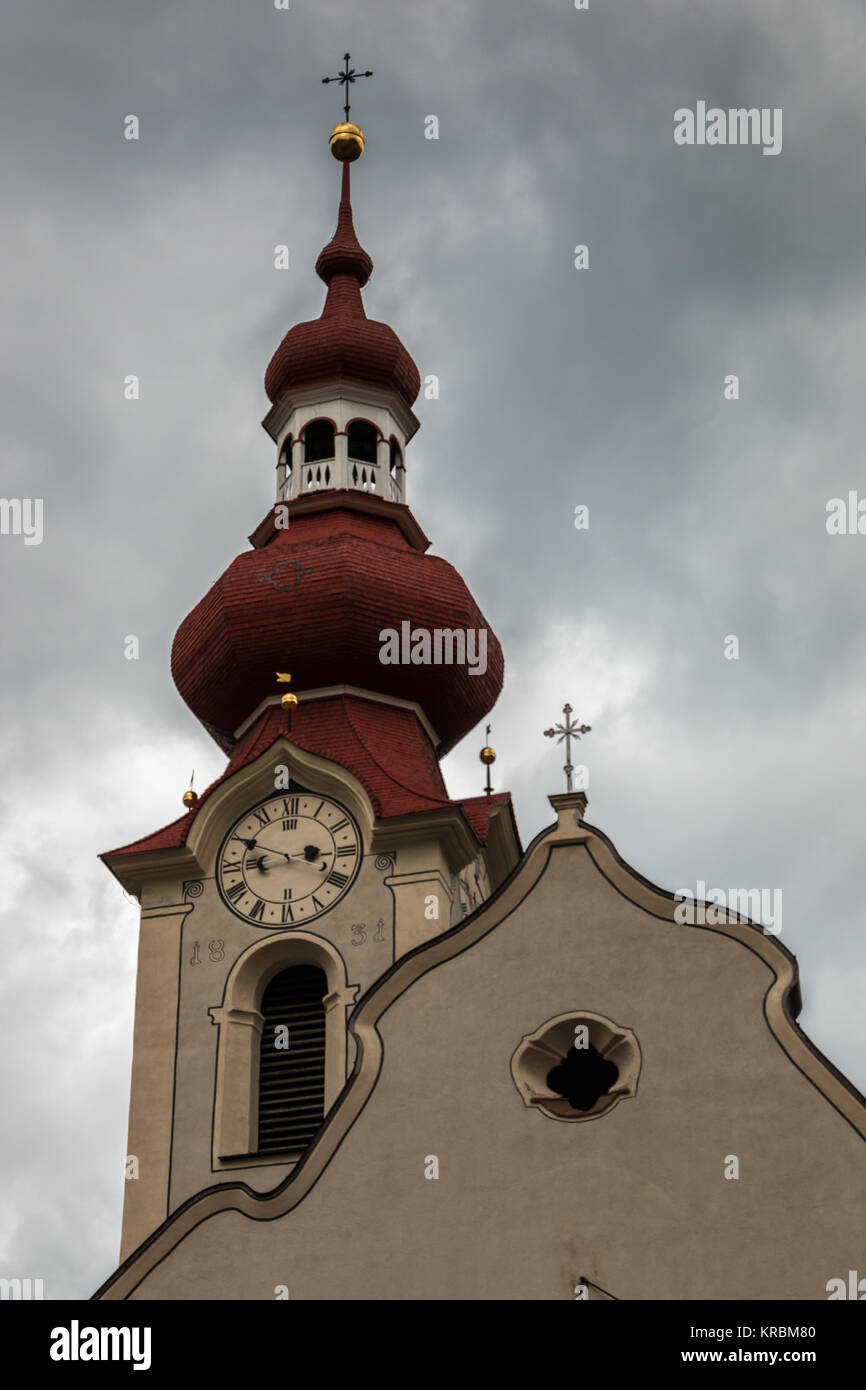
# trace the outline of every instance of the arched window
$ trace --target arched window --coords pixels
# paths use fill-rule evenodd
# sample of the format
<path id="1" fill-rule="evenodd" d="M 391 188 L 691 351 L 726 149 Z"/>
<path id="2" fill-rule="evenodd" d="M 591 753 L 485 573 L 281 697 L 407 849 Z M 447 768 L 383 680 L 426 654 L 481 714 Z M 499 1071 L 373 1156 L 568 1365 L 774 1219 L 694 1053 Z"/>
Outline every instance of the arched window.
<path id="1" fill-rule="evenodd" d="M 370 423 L 366 421 L 353 421 L 348 428 L 348 458 L 358 461 L 375 464 L 377 460 L 377 452 L 378 434 L 376 428 Z"/>
<path id="2" fill-rule="evenodd" d="M 236 1166 L 251 1154 L 292 1153 L 305 1146 L 341 1092 L 346 1082 L 347 1038 L 345 1021 L 359 986 L 348 984 L 344 957 L 325 939 L 294 929 L 290 939 L 278 936 L 255 942 L 238 959 L 226 979 L 222 1004 L 208 1009 L 219 1030 L 213 1148 L 214 1162 L 219 1166 Z M 302 1112 L 311 1095 L 317 1095 L 323 1081 L 323 1096 L 306 1115 Z M 295 1132 L 278 1130 L 285 1120 L 297 1126 Z M 289 1044 L 285 1049 L 276 1046 L 278 1037 Z M 317 1033 L 324 1016 L 324 1035 Z M 288 1033 L 276 1034 L 281 1023 Z"/>
<path id="3" fill-rule="evenodd" d="M 402 454 L 396 439 L 392 436 L 390 440 L 390 447 L 389 468 L 392 476 L 397 469 L 403 466 Z"/>
<path id="4" fill-rule="evenodd" d="M 261 1010 L 263 1021 L 260 1050 L 258 1114 L 258 1153 L 301 1152 L 307 1148 L 323 1120 L 325 1096 L 325 1047 L 326 1023 L 324 999 L 329 990 L 325 970 L 315 965 L 303 964 L 284 969 L 269 982 L 262 997 Z"/>
<path id="5" fill-rule="evenodd" d="M 286 478 L 291 477 L 292 469 L 292 436 L 288 435 L 284 441 L 281 448 L 279 458 L 279 464 L 286 468 Z"/>
<path id="6" fill-rule="evenodd" d="M 335 455 L 334 440 L 334 426 L 329 420 L 320 419 L 309 422 L 304 429 L 304 461 L 308 463 L 326 459 L 333 459 Z"/>

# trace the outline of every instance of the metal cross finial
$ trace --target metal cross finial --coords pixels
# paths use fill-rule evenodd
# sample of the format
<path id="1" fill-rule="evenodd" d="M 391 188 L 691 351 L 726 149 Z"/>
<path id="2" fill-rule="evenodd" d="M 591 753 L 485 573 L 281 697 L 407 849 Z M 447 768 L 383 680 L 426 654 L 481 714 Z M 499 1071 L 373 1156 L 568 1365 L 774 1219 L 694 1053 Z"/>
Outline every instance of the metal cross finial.
<path id="1" fill-rule="evenodd" d="M 349 98 L 349 86 L 359 77 L 368 77 L 373 75 L 371 70 L 361 73 L 349 68 L 350 54 L 344 54 L 345 70 L 336 76 L 329 76 L 321 79 L 323 84 L 327 84 L 336 81 L 345 86 L 346 91 L 345 114 L 346 123 L 348 122 L 350 109 Z"/>
<path id="2" fill-rule="evenodd" d="M 562 711 L 565 716 L 565 723 L 557 725 L 543 732 L 546 737 L 556 737 L 558 742 L 565 740 L 567 761 L 564 766 L 567 782 L 567 792 L 573 792 L 572 777 L 574 768 L 571 762 L 571 739 L 578 740 L 581 735 L 591 731 L 591 726 L 574 724 L 571 720 L 572 708 L 569 704 L 565 704 Z"/>

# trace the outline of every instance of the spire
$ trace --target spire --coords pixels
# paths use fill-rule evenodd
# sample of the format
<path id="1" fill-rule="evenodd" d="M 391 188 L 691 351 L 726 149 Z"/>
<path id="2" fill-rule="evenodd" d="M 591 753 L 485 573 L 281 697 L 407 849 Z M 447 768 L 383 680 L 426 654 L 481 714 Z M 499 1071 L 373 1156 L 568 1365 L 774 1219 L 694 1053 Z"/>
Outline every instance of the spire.
<path id="1" fill-rule="evenodd" d="M 291 390 L 333 382 L 357 382 L 396 392 L 410 409 L 419 392 L 421 383 L 417 366 L 390 326 L 367 318 L 360 291 L 372 274 L 373 261 L 358 241 L 354 226 L 351 199 L 350 164 L 362 155 L 365 143 L 362 129 L 348 121 L 335 126 L 329 141 L 331 153 L 343 166 L 337 226 L 334 235 L 318 256 L 315 270 L 327 286 L 326 300 L 320 318 L 295 325 L 287 334 L 270 361 L 265 377 L 265 389 L 273 404 Z"/>
<path id="2" fill-rule="evenodd" d="M 342 167 L 342 184 L 337 226 L 334 236 L 321 252 L 315 265 L 316 273 L 328 286 L 328 293 L 322 314 L 324 318 L 346 313 L 354 317 L 366 317 L 359 290 L 369 281 L 373 266 L 372 259 L 359 243 L 354 227 L 351 202 L 350 161 L 344 161 Z"/>

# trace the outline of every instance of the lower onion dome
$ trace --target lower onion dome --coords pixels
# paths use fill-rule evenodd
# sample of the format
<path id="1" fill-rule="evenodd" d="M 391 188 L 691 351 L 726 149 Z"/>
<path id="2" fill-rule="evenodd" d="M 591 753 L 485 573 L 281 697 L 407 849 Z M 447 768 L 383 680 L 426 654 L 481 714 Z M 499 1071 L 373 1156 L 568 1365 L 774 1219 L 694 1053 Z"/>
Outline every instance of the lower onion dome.
<path id="1" fill-rule="evenodd" d="M 337 503 L 332 510 L 297 516 L 264 547 L 240 555 L 180 625 L 172 648 L 172 674 L 182 698 L 223 748 L 230 751 L 238 729 L 266 698 L 276 693 L 275 672 L 291 671 L 293 689 L 303 698 L 303 691 L 347 685 L 419 704 L 439 738 L 437 757 L 442 757 L 491 710 L 502 687 L 504 666 L 501 648 L 460 575 L 447 561 L 415 550 L 399 526 L 386 518 L 359 513 Z M 432 657 L 436 655 L 435 634 L 442 633 L 439 664 L 389 663 L 381 656 L 398 654 L 387 635 L 390 631 L 403 640 L 405 634 L 430 633 Z M 453 634 L 463 634 L 468 661 L 448 664 L 461 654 Z"/>

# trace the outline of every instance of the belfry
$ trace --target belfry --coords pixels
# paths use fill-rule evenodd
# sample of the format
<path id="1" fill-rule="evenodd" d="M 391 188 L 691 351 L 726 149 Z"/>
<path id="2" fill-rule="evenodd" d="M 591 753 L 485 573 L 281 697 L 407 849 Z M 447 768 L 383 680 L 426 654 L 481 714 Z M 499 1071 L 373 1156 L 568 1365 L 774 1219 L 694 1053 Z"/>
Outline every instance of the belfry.
<path id="1" fill-rule="evenodd" d="M 363 294 L 374 264 L 355 234 L 350 167 L 364 150 L 364 132 L 348 120 L 349 54 L 345 58 L 346 116 L 329 141 L 342 170 L 336 231 L 315 262 L 327 292 L 320 317 L 288 330 L 264 375 L 276 471 L 275 502 L 238 556 L 176 629 L 170 667 L 180 696 L 229 759 L 223 774 L 166 827 L 101 857 L 141 910 L 121 1265 L 95 1295 L 101 1299 L 587 1299 L 822 1298 L 832 1277 L 856 1266 L 866 1201 L 864 1101 L 800 1031 L 798 964 L 781 942 L 735 912 L 718 909 L 712 926 L 678 921 L 675 899 L 627 866 L 604 834 L 585 823 L 586 792 L 572 787 L 571 741 L 590 729 L 565 720 L 567 791 L 549 796 L 556 820 L 523 851 L 509 794 L 492 790 L 486 737 L 487 790 L 468 799 L 449 796 L 439 761 L 488 717 L 504 684 L 503 650 L 460 574 L 436 555 L 409 506 L 419 370 L 394 330 L 367 316 Z"/>

